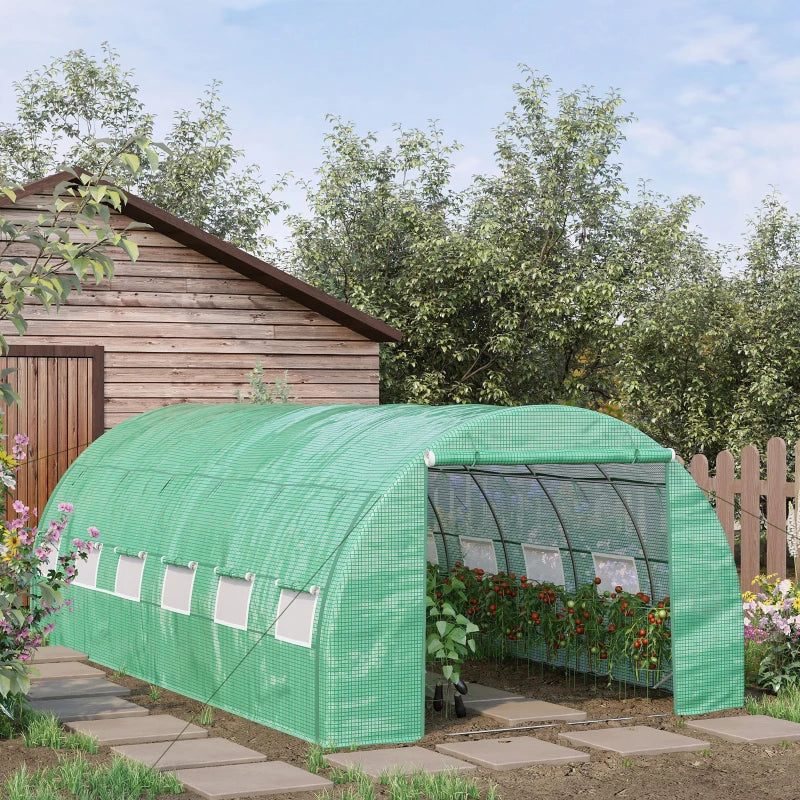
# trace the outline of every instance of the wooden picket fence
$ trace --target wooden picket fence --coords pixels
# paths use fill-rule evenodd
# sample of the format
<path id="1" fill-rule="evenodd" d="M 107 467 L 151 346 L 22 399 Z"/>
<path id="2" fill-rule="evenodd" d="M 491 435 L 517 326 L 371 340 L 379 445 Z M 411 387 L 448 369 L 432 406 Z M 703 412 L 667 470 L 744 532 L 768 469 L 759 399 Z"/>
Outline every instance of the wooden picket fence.
<path id="1" fill-rule="evenodd" d="M 800 464 L 800 442 L 795 444 L 795 481 L 787 480 L 787 445 L 783 439 L 776 437 L 768 441 L 765 468 L 766 479 L 762 479 L 762 459 L 757 447 L 750 445 L 743 448 L 740 455 L 740 474 L 736 477 L 735 458 L 727 449 L 716 456 L 713 475 L 709 475 L 709 463 L 704 455 L 695 455 L 689 462 L 689 472 L 700 487 L 709 497 L 734 553 L 734 527 L 737 517 L 741 527 L 739 554 L 740 578 L 743 591 L 749 588 L 754 577 L 761 573 L 787 575 L 787 546 L 786 533 L 787 501 L 795 498 L 799 479 L 798 468 Z M 763 527 L 766 527 L 766 560 L 762 563 L 760 540 Z"/>

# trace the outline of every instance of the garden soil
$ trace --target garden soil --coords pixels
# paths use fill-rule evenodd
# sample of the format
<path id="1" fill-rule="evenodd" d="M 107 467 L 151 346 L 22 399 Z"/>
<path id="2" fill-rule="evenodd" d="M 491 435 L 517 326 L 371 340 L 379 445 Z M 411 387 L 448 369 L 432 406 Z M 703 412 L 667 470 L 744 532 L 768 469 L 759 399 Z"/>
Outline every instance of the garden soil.
<path id="1" fill-rule="evenodd" d="M 503 800 L 573 800 L 579 798 L 638 800 L 743 800 L 766 796 L 773 800 L 800 800 L 800 742 L 786 746 L 734 744 L 712 738 L 709 751 L 624 759 L 614 754 L 592 751 L 590 762 L 575 765 L 529 768 L 505 773 L 479 769 L 472 773 L 484 791 L 495 783 Z M 671 716 L 647 719 L 648 714 L 672 714 L 672 697 L 658 692 L 646 697 L 641 688 L 636 690 L 606 686 L 604 681 L 585 677 L 567 678 L 563 673 L 520 662 L 474 662 L 465 667 L 464 678 L 527 696 L 584 710 L 590 719 L 633 716 L 634 720 L 580 726 L 581 730 L 619 725 L 642 724 L 704 738 L 684 726 L 682 719 Z M 270 760 L 281 760 L 304 768 L 308 745 L 301 740 L 215 709 L 210 733 L 265 753 Z M 106 670 L 110 679 L 133 690 L 130 700 L 151 709 L 153 713 L 169 713 L 189 721 L 198 722 L 202 704 L 164 690 L 153 700 L 147 683 Z M 432 748 L 444 741 L 454 741 L 447 733 L 499 727 L 487 718 L 472 714 L 463 720 L 428 709 L 425 736 L 418 744 Z M 0 785 L 23 763 L 30 769 L 56 764 L 57 754 L 45 748 L 26 749 L 20 740 L 0 743 Z M 564 745 L 558 736 L 566 726 L 520 732 Z M 109 748 L 101 748 L 97 755 L 87 757 L 98 764 L 110 758 Z M 285 800 L 309 800 L 313 794 L 284 795 Z M 180 800 L 199 800 L 196 795 L 186 792 Z M 710 715 L 715 717 L 746 712 L 742 710 Z M 483 734 L 507 738 L 511 733 Z M 378 786 L 378 797 L 385 797 Z"/>

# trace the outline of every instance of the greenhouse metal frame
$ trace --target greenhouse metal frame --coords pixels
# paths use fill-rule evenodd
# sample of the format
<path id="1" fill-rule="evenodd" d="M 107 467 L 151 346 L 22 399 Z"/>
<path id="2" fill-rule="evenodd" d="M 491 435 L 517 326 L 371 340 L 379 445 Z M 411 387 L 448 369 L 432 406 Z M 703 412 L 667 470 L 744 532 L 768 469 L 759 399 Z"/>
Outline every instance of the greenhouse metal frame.
<path id="1" fill-rule="evenodd" d="M 118 425 L 92 444 L 67 471 L 47 505 L 46 519 L 65 501 L 76 506 L 65 538 L 72 539 L 91 525 L 100 528 L 102 545 L 79 570 L 78 580 L 68 591 L 75 613 L 61 615 L 51 641 L 87 651 L 90 660 L 313 742 L 342 746 L 415 741 L 424 735 L 426 561 L 449 568 L 459 561 L 543 579 L 561 578 L 568 590 L 601 576 L 671 599 L 672 687 L 676 714 L 696 714 L 743 705 L 742 612 L 737 574 L 728 543 L 708 500 L 672 453 L 626 423 L 592 411 L 564 406 L 414 406 L 187 405 L 154 410 Z"/>

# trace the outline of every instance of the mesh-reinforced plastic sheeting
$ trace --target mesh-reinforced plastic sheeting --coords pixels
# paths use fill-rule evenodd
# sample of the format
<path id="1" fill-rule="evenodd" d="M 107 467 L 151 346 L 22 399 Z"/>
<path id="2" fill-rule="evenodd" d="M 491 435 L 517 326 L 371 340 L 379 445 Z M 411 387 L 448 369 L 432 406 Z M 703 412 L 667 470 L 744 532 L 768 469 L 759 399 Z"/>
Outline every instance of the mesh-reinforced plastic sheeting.
<path id="1" fill-rule="evenodd" d="M 103 435 L 74 462 L 57 487 L 44 514 L 54 516 L 58 502 L 75 504 L 66 540 L 98 526 L 103 544 L 95 586 L 68 589 L 76 611 L 60 615 L 52 641 L 85 650 L 92 660 L 197 699 L 225 709 L 311 741 L 347 745 L 413 741 L 424 735 L 424 603 L 427 530 L 432 530 L 441 566 L 460 560 L 462 545 L 521 575 L 527 559 L 538 559 L 543 571 L 561 569 L 568 589 L 594 578 L 597 553 L 604 556 L 603 569 L 614 570 L 654 596 L 672 594 L 676 711 L 689 713 L 742 705 L 741 612 L 735 569 L 723 534 L 704 496 L 669 453 L 640 432 L 613 418 L 571 407 L 255 406 L 173 406 L 138 416 Z M 168 591 L 162 608 L 163 585 L 168 565 L 187 567 L 195 561 L 188 615 Z M 292 596 L 299 604 L 276 630 L 274 619 Z M 114 594 L 121 560 L 126 595 Z M 139 565 L 142 575 L 138 602 L 135 593 Z M 143 566 L 131 560 L 145 552 Z"/>

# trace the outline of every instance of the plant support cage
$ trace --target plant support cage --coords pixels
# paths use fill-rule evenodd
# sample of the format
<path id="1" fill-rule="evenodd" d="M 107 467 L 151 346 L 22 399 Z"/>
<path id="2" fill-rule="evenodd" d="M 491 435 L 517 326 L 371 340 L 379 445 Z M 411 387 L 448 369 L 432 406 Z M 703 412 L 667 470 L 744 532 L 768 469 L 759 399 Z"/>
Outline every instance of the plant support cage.
<path id="1" fill-rule="evenodd" d="M 424 735 L 425 615 L 426 560 L 448 569 L 458 562 L 564 584 L 570 590 L 601 576 L 604 584 L 671 598 L 672 688 L 677 714 L 696 714 L 743 705 L 743 624 L 738 579 L 727 540 L 705 496 L 671 452 L 620 420 L 574 407 L 256 405 L 175 405 L 132 418 L 100 437 L 69 467 L 50 500 L 44 516 L 51 519 L 62 501 L 76 506 L 64 538 L 84 537 L 88 525 L 101 529 L 100 543 L 68 591 L 75 613 L 61 614 L 51 640 L 86 651 L 93 661 L 313 742 L 341 745 L 411 742 Z"/>

